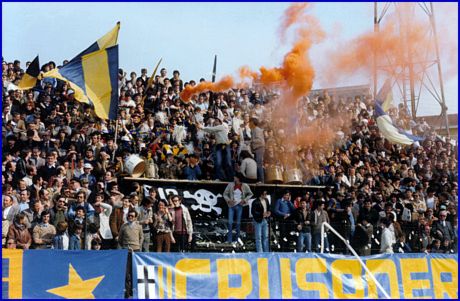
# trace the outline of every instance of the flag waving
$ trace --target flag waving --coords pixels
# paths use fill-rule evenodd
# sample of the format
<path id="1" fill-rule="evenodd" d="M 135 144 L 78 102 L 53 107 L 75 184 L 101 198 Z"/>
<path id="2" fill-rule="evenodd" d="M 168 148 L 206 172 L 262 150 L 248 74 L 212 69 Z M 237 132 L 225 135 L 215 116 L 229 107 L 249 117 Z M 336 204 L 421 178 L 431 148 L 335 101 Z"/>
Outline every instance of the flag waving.
<path id="1" fill-rule="evenodd" d="M 116 26 L 109 32 L 75 57 L 68 63 L 60 68 L 51 70 L 43 75 L 45 77 L 54 77 L 66 81 L 75 92 L 75 99 L 81 102 L 93 104 L 96 116 L 102 119 L 116 119 L 118 106 L 118 49 L 117 40 L 120 27 L 119 21 Z"/>
<path id="2" fill-rule="evenodd" d="M 388 78 L 376 96 L 376 100 L 374 101 L 380 105 L 384 112 L 387 112 L 390 108 L 393 102 L 393 98 L 392 91 L 391 82 L 390 78 Z"/>
<path id="3" fill-rule="evenodd" d="M 39 58 L 38 54 L 33 61 L 31 63 L 27 69 L 21 80 L 18 85 L 18 89 L 23 90 L 27 90 L 32 88 L 35 87 L 38 77 L 40 73 Z"/>
<path id="4" fill-rule="evenodd" d="M 392 121 L 389 115 L 385 113 L 380 105 L 376 102 L 375 107 L 376 121 L 379 129 L 381 133 L 386 139 L 392 143 L 400 144 L 405 145 L 410 145 L 417 141 L 423 140 L 424 139 L 407 133 L 394 126 Z"/>
<path id="5" fill-rule="evenodd" d="M 120 28 L 120 22 L 117 22 L 116 26 L 110 31 L 91 45 L 86 49 L 79 54 L 73 59 L 71 60 L 77 59 L 82 56 L 90 53 L 96 51 L 111 47 L 117 44 L 119 30 Z"/>

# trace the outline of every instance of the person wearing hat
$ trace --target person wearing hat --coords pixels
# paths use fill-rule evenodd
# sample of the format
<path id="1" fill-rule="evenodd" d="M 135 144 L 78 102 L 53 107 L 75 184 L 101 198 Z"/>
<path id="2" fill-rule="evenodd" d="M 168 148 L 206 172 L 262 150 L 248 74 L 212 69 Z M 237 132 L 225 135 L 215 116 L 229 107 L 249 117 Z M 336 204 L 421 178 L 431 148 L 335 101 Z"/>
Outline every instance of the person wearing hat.
<path id="1" fill-rule="evenodd" d="M 95 176 L 91 174 L 92 169 L 93 171 L 93 166 L 89 163 L 84 163 L 84 164 L 83 168 L 84 172 L 80 177 L 79 180 L 82 181 L 87 181 L 89 184 L 89 189 L 94 190 L 96 183 L 97 182 Z"/>

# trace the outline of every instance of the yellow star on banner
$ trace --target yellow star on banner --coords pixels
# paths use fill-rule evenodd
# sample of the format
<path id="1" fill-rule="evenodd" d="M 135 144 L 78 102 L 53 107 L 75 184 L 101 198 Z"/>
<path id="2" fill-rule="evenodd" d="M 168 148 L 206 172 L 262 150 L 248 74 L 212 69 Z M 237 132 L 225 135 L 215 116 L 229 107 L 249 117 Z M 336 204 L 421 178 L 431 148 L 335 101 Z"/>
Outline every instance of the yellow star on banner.
<path id="1" fill-rule="evenodd" d="M 69 264 L 69 275 L 68 284 L 66 285 L 47 290 L 48 292 L 67 299 L 96 299 L 92 293 L 105 276 L 102 276 L 85 280 L 82 279 L 71 264 Z"/>

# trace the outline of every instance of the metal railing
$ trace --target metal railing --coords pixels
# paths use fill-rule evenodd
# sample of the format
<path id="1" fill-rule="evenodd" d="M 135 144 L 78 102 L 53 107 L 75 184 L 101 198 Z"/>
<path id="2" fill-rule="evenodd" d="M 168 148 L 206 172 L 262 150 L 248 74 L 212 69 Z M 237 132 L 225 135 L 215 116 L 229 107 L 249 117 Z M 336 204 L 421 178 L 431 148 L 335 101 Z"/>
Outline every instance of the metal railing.
<path id="1" fill-rule="evenodd" d="M 377 280 L 375 277 L 367 267 L 364 263 L 361 258 L 347 240 L 341 235 L 331 226 L 328 223 L 324 222 L 321 226 L 321 246 L 320 253 L 324 253 L 324 245 L 325 227 L 326 227 L 333 233 L 343 241 L 345 245 L 357 259 L 361 265 L 375 283 L 376 285 L 384 295 L 386 299 L 391 299 L 391 298 L 381 284 Z"/>

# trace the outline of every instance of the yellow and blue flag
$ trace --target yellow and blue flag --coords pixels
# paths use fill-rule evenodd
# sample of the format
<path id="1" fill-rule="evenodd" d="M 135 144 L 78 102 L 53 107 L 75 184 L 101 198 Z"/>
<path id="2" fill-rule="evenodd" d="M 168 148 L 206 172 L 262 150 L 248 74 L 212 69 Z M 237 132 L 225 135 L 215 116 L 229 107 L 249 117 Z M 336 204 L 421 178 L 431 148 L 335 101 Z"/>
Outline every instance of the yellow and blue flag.
<path id="1" fill-rule="evenodd" d="M 39 57 L 38 54 L 28 67 L 17 87 L 21 90 L 26 90 L 34 88 L 37 82 L 40 71 L 39 61 Z"/>
<path id="2" fill-rule="evenodd" d="M 94 107 L 95 112 L 98 117 L 102 119 L 116 119 L 118 106 L 118 44 L 111 47 L 89 53 L 75 58 L 61 68 L 52 70 L 44 75 L 45 76 L 58 78 L 70 83 L 71 88 L 75 89 L 75 98 L 80 101 L 88 103 L 88 100 Z"/>
<path id="3" fill-rule="evenodd" d="M 2 252 L 2 299 L 98 299 L 102 298 L 111 299 L 120 299 L 124 297 L 127 250 L 91 251 L 47 250 L 4 250 Z"/>
<path id="4" fill-rule="evenodd" d="M 387 112 L 391 107 L 393 103 L 393 98 L 391 82 L 390 78 L 388 78 L 376 96 L 376 100 L 374 101 L 380 105 L 384 112 Z"/>
<path id="5" fill-rule="evenodd" d="M 120 22 L 109 32 L 71 60 L 65 65 L 60 68 L 51 70 L 43 75 L 45 77 L 51 77 L 60 79 L 69 83 L 70 87 L 75 91 L 75 99 L 81 102 L 93 105 L 96 115 L 102 119 L 116 119 L 118 106 L 118 47 L 117 42 Z"/>
<path id="6" fill-rule="evenodd" d="M 110 31 L 91 45 L 86 49 L 79 54 L 73 59 L 70 61 L 77 59 L 82 56 L 90 53 L 96 51 L 104 49 L 110 47 L 115 46 L 117 43 L 119 30 L 120 28 L 120 22 L 117 22 L 116 26 Z"/>

